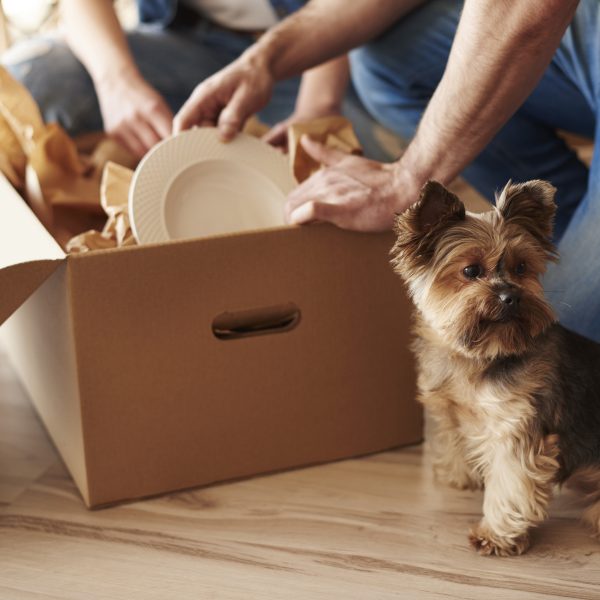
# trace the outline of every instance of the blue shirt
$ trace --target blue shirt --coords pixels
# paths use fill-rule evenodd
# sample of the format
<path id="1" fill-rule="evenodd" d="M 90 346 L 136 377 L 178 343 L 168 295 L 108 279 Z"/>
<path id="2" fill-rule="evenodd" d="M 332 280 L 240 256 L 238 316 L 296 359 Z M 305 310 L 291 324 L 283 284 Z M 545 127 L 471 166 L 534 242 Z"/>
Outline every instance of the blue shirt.
<path id="1" fill-rule="evenodd" d="M 168 26 L 173 20 L 175 16 L 177 8 L 177 0 L 137 0 L 140 22 L 147 23 L 157 24 L 164 27 Z M 295 11 L 301 8 L 306 0 L 270 0 L 271 3 L 277 15 L 282 18 Z"/>

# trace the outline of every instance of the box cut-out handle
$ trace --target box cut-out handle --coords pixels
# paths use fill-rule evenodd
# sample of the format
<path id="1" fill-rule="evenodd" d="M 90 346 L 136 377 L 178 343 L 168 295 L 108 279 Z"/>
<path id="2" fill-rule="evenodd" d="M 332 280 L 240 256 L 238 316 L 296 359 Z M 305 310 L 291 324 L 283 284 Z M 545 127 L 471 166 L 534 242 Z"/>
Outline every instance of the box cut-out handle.
<path id="1" fill-rule="evenodd" d="M 229 340 L 261 335 L 289 332 L 297 326 L 301 317 L 300 309 L 296 304 L 290 302 L 285 304 L 233 312 L 225 312 L 219 315 L 213 320 L 212 327 L 213 335 L 220 340 Z"/>

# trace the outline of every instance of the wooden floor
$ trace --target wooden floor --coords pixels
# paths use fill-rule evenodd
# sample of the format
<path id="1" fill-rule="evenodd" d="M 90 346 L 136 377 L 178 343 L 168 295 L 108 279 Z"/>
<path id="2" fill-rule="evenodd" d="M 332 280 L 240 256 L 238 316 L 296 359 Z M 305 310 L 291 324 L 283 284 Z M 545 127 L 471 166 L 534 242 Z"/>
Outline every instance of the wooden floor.
<path id="1" fill-rule="evenodd" d="M 0 600 L 83 599 L 87 600 L 216 599 L 350 599 L 373 600 L 388 598 L 425 599 L 505 599 L 600 598 L 600 544 L 590 539 L 562 498 L 553 505 L 551 520 L 536 532 L 534 547 L 527 556 L 511 559 L 479 558 L 466 544 L 466 528 L 480 516 L 481 495 L 444 489 L 433 482 L 420 447 L 193 491 L 94 512 L 87 511 L 0 350 Z"/>

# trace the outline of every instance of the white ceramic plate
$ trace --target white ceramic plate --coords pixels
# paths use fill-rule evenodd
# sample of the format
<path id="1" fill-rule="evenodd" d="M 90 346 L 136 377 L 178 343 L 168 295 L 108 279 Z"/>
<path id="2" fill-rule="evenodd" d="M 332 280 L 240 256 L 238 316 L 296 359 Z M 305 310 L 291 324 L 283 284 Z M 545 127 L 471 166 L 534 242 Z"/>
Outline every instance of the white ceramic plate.
<path id="1" fill-rule="evenodd" d="M 287 157 L 259 139 L 243 134 L 238 135 L 232 142 L 225 144 L 218 139 L 218 131 L 213 128 L 200 128 L 184 132 L 159 144 L 144 157 L 135 172 L 129 194 L 129 213 L 133 233 L 140 244 L 154 243 L 272 227 L 283 225 L 283 209 L 286 197 L 296 184 L 290 169 Z"/>

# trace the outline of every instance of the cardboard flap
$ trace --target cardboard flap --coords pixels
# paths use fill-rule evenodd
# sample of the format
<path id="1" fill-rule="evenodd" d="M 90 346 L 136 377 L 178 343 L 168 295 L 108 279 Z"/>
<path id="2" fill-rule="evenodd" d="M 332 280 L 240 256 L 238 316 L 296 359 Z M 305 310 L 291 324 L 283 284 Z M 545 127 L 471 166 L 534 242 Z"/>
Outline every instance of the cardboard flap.
<path id="1" fill-rule="evenodd" d="M 39 221 L 24 201 L 1 173 L 0 176 L 0 325 L 56 270 L 65 257 L 65 253 Z"/>
<path id="2" fill-rule="evenodd" d="M 61 263 L 61 261 L 51 260 L 43 260 L 9 266 L 0 271 L 0 325 L 5 321 L 25 302 L 56 269 Z"/>

